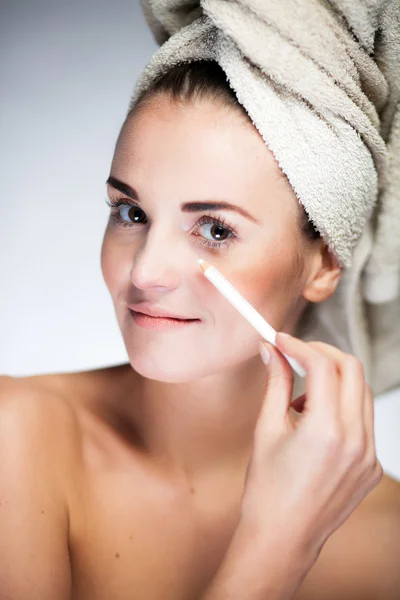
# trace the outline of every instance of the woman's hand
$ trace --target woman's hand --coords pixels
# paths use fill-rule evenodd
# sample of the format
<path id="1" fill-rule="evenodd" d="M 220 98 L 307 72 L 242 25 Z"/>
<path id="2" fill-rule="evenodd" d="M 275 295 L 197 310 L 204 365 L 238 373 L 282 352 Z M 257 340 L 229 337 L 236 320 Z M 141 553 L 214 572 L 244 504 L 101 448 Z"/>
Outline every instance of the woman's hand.
<path id="1" fill-rule="evenodd" d="M 373 399 L 371 391 L 365 380 L 362 363 L 355 356 L 344 353 L 332 346 L 321 342 L 304 342 L 294 337 L 277 334 L 277 346 L 281 351 L 294 358 L 306 369 L 306 392 L 291 404 L 302 414 L 294 413 L 290 407 L 293 387 L 293 374 L 290 366 L 282 354 L 271 344 L 263 342 L 270 353 L 267 388 L 255 430 L 252 456 L 247 469 L 245 486 L 242 501 L 242 520 L 255 526 L 259 536 L 274 524 L 279 527 L 285 539 L 292 539 L 310 552 L 316 559 L 326 540 L 349 516 L 365 497 L 381 480 L 383 471 L 375 453 Z"/>

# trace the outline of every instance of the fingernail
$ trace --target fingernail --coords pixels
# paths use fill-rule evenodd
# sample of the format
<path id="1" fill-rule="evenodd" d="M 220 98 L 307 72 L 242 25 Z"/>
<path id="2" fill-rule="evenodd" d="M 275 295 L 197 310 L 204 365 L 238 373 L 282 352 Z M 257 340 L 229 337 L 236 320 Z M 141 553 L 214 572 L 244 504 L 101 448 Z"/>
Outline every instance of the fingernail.
<path id="1" fill-rule="evenodd" d="M 260 342 L 260 354 L 262 359 L 265 364 L 269 364 L 270 360 L 270 352 L 262 342 Z"/>
<path id="2" fill-rule="evenodd" d="M 289 334 L 285 332 L 278 332 L 278 335 L 284 338 L 290 338 L 293 337 Z"/>

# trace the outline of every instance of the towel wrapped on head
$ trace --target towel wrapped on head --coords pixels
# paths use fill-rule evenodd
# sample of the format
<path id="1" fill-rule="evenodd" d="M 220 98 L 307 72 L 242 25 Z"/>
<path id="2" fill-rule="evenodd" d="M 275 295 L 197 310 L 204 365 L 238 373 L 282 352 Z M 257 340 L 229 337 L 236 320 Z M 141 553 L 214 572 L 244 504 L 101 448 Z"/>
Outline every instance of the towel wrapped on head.
<path id="1" fill-rule="evenodd" d="M 335 294 L 323 303 L 311 304 L 296 333 L 305 340 L 319 339 L 354 354 L 363 361 L 367 380 L 375 395 L 400 384 L 400 0 L 211 0 L 141 0 L 145 17 L 160 47 L 145 68 L 135 85 L 129 108 L 133 108 L 141 96 L 157 78 L 176 65 L 199 60 L 215 60 L 224 71 L 231 87 L 270 150 L 308 216 L 344 269 Z"/>

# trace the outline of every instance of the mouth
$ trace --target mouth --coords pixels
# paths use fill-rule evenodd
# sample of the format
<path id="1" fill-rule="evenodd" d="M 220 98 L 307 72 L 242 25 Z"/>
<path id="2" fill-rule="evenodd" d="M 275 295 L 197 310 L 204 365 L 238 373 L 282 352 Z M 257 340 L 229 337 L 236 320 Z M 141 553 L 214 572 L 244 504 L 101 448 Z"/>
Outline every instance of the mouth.
<path id="1" fill-rule="evenodd" d="M 193 318 L 188 315 L 180 314 L 168 310 L 160 306 L 152 305 L 148 303 L 143 302 L 138 304 L 128 305 L 128 307 L 132 312 L 144 315 L 155 318 L 160 318 L 177 320 L 184 321 L 196 321 L 201 320 L 197 318 Z"/>
<path id="2" fill-rule="evenodd" d="M 146 329 L 167 329 L 183 327 L 196 323 L 200 323 L 200 319 L 189 319 L 165 316 L 154 316 L 130 308 L 130 313 L 135 324 Z"/>
<path id="3" fill-rule="evenodd" d="M 198 321 L 200 319 L 190 319 L 177 317 L 165 316 L 155 316 L 141 311 L 137 311 L 130 309 L 132 313 L 139 316 L 141 315 L 152 319 L 159 320 L 181 321 L 184 322 Z"/>

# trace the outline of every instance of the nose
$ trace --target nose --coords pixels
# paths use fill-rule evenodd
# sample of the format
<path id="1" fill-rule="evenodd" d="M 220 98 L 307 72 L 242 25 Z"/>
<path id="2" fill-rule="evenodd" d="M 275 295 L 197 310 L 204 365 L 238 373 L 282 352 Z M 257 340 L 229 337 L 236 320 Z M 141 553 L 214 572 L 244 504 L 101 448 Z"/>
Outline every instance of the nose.
<path id="1" fill-rule="evenodd" d="M 140 248 L 136 251 L 131 270 L 131 281 L 134 286 L 142 290 L 159 288 L 162 289 L 174 289 L 180 286 L 182 279 L 182 275 L 187 265 L 191 264 L 195 265 L 196 258 L 193 253 L 192 260 L 186 260 L 187 255 L 192 253 L 188 247 L 188 243 L 186 239 L 181 238 L 180 232 L 157 228 L 153 225 L 147 233 Z"/>

